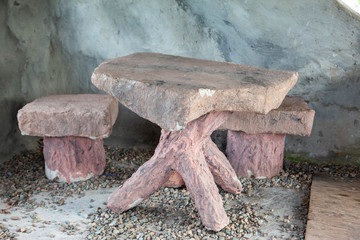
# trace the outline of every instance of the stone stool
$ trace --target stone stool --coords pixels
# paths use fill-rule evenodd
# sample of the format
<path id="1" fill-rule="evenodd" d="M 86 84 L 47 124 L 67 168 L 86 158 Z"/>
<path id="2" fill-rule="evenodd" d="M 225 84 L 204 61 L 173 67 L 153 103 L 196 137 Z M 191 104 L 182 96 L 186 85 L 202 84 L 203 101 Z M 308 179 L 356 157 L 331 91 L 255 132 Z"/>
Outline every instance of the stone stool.
<path id="1" fill-rule="evenodd" d="M 118 111 L 118 103 L 116 99 L 108 95 L 90 94 L 80 94 L 78 95 L 53 95 L 39 98 L 20 109 L 17 116 L 20 130 L 23 135 L 39 136 L 44 137 L 44 154 L 46 175 L 49 179 L 61 182 L 72 182 L 85 180 L 96 175 L 101 175 L 106 165 L 105 156 L 105 151 L 103 145 L 103 138 L 108 137 L 112 131 L 112 127 L 117 117 Z"/>
<path id="2" fill-rule="evenodd" d="M 228 129 L 227 144 L 227 157 L 238 176 L 249 176 L 253 175 L 258 178 L 268 177 L 269 178 L 279 174 L 282 170 L 283 166 L 283 157 L 286 134 L 310 136 L 315 113 L 315 110 L 309 109 L 305 101 L 299 97 L 286 97 L 279 108 L 273 110 L 266 114 L 259 114 L 252 112 L 234 112 L 230 118 L 219 128 L 222 129 Z"/>

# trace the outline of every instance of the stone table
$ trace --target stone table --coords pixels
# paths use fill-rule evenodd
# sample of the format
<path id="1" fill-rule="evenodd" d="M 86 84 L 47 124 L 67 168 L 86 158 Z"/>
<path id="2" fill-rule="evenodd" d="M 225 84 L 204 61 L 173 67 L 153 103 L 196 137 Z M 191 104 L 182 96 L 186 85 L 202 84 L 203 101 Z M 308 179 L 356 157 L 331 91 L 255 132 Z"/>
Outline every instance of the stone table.
<path id="1" fill-rule="evenodd" d="M 143 165 L 121 186 L 109 197 L 108 204 L 109 208 L 116 212 L 120 213 L 137 205 L 166 183 L 169 178 L 176 173 L 180 174 L 199 212 L 203 225 L 207 228 L 217 232 L 227 225 L 229 221 L 222 204 L 216 183 L 226 191 L 236 194 L 241 192 L 242 186 L 230 164 L 223 153 L 217 148 L 210 138 L 211 133 L 226 121 L 233 111 L 244 112 L 253 112 L 265 114 L 271 110 L 279 107 L 288 91 L 296 84 L 298 73 L 265 69 L 229 63 L 224 63 L 153 53 L 136 53 L 131 55 L 106 61 L 98 66 L 94 71 L 92 79 L 93 84 L 116 98 L 124 105 L 142 117 L 159 125 L 162 129 L 160 141 L 152 158 Z"/>

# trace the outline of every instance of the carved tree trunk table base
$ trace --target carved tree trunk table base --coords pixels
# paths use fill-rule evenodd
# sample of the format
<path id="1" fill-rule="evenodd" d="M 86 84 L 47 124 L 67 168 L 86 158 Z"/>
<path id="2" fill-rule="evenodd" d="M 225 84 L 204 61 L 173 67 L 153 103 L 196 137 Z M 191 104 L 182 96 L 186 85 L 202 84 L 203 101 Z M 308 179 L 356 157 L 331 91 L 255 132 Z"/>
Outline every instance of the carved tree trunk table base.
<path id="1" fill-rule="evenodd" d="M 110 196 L 108 200 L 108 207 L 114 211 L 120 213 L 136 206 L 165 184 L 174 173 L 180 174 L 199 212 L 203 225 L 210 230 L 219 231 L 228 224 L 229 220 L 224 210 L 222 200 L 215 182 L 225 190 L 232 193 L 237 194 L 242 191 L 242 186 L 229 162 L 223 154 L 212 141 L 210 137 L 211 133 L 219 127 L 232 114 L 229 112 L 211 112 L 187 124 L 185 129 L 178 131 L 170 131 L 162 130 L 159 143 L 152 158 L 144 164 L 121 186 L 114 192 Z"/>

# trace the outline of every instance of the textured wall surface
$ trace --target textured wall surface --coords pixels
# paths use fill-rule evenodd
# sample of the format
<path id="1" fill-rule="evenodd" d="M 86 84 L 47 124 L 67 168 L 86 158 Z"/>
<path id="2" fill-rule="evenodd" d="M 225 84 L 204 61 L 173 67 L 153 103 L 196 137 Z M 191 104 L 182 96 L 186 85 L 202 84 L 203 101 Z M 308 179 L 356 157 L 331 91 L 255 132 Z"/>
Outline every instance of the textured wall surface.
<path id="1" fill-rule="evenodd" d="M 299 81 L 290 94 L 304 97 L 316 111 L 314 127 L 311 137 L 288 136 L 286 146 L 288 151 L 310 153 L 311 156 L 326 155 L 331 151 L 336 152 L 355 150 L 360 151 L 360 66 L 360 21 L 341 8 L 335 0 L 316 0 L 290 1 L 269 0 L 265 1 L 233 0 L 192 1 L 180 0 L 158 0 L 90 1 L 76 0 L 72 1 L 58 0 L 49 1 L 41 0 L 0 0 L 0 79 L 2 87 L 0 89 L 0 151 L 2 159 L 16 150 L 33 147 L 35 138 L 20 136 L 16 120 L 16 111 L 27 102 L 44 95 L 66 93 L 99 93 L 90 81 L 91 73 L 98 64 L 106 59 L 125 55 L 140 51 L 150 51 L 220 61 L 225 61 L 267 68 L 299 71 Z M 152 145 L 158 140 L 159 128 L 121 106 L 119 116 L 110 141 L 125 146 Z"/>

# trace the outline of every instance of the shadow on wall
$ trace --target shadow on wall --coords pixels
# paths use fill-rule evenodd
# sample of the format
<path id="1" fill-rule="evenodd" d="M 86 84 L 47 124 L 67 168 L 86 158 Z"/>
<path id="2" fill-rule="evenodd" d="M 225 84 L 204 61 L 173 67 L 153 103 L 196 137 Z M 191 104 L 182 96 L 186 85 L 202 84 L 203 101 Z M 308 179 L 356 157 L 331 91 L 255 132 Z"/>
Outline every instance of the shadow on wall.
<path id="1" fill-rule="evenodd" d="M 19 130 L 17 126 L 17 121 L 16 114 L 18 110 L 23 106 L 23 102 L 6 99 L 3 99 L 0 103 L 0 110 L 1 122 L 2 122 L 1 126 L 0 137 L 1 141 L 0 142 L 0 149 L 3 149 L 0 153 L 0 162 L 5 159 L 16 150 L 24 149 L 29 148 L 35 148 L 37 145 L 36 141 L 32 138 L 20 136 Z"/>

